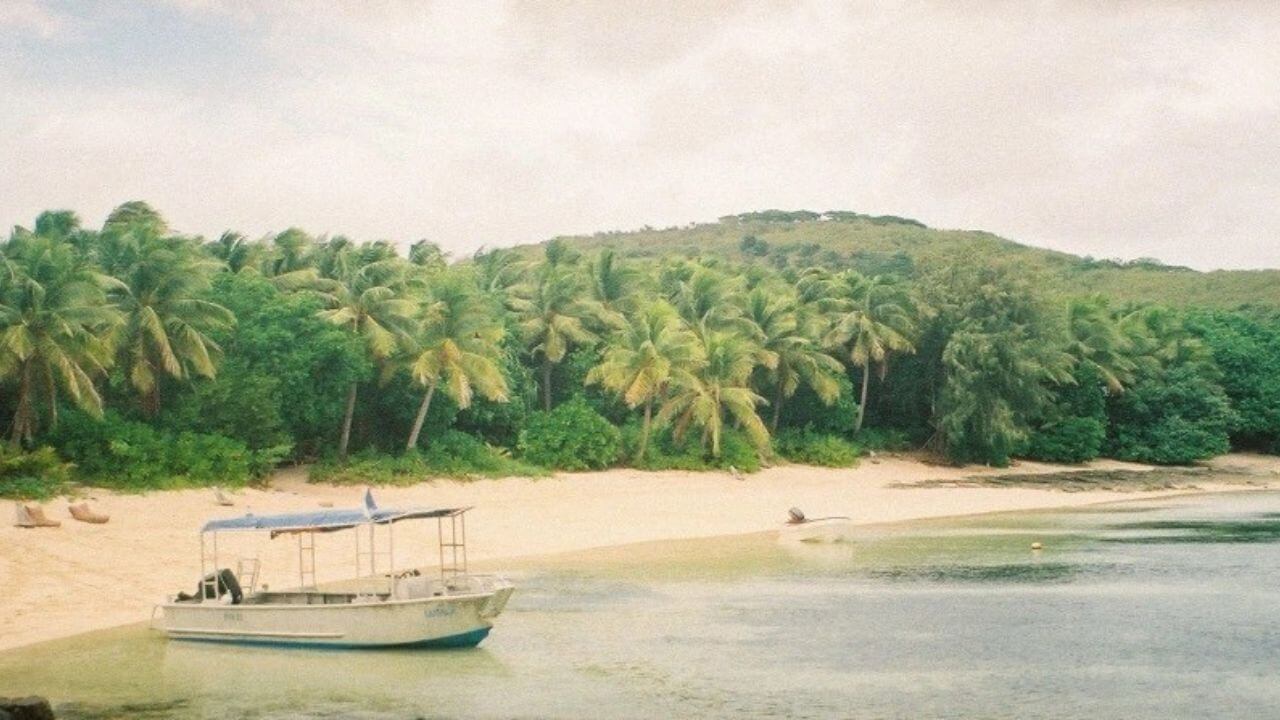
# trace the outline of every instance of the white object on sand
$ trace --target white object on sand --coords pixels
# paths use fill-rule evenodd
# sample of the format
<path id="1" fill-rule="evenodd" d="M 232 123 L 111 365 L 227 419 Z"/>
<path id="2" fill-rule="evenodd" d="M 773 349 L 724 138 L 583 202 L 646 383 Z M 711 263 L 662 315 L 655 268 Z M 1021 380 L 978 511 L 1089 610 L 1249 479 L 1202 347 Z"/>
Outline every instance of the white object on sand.
<path id="1" fill-rule="evenodd" d="M 234 502 L 225 494 L 223 492 L 220 487 L 215 486 L 213 489 L 215 501 L 219 506 L 233 506 Z"/>

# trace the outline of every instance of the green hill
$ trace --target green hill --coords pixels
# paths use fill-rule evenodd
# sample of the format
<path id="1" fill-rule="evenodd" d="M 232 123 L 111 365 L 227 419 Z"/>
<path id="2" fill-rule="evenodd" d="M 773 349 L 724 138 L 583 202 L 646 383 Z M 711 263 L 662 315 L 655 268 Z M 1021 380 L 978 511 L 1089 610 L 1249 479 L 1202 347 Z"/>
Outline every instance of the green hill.
<path id="1" fill-rule="evenodd" d="M 651 257 L 715 255 L 737 260 L 761 262 L 782 269 L 822 265 L 830 267 L 854 267 L 867 274 L 890 273 L 910 274 L 917 265 L 961 254 L 991 257 L 995 261 L 1025 263 L 1029 269 L 1041 270 L 1047 284 L 1065 294 L 1100 293 L 1121 301 L 1152 302 L 1173 305 L 1194 305 L 1233 309 L 1251 306 L 1280 307 L 1280 270 L 1263 270 L 1202 272 L 1149 259 L 1130 261 L 1101 260 L 1023 245 L 986 232 L 932 229 L 913 219 L 893 216 L 871 216 L 845 211 L 816 212 L 771 210 L 723 217 L 717 222 L 667 228 L 608 232 L 562 238 L 585 252 L 609 246 L 626 256 Z"/>

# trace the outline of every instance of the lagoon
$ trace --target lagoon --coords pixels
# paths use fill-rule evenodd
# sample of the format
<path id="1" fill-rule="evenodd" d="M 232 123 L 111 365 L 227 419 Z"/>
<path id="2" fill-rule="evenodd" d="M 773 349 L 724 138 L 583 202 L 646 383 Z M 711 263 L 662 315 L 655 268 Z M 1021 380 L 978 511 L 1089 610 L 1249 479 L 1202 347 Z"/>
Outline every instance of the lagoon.
<path id="1" fill-rule="evenodd" d="M 307 718 L 520 717 L 1195 718 L 1268 716 L 1280 703 L 1280 628 L 1275 611 L 1280 569 L 1280 492 L 1199 495 L 1050 512 L 996 514 L 865 528 L 850 543 L 781 545 L 769 534 L 636 545 L 504 563 L 520 588 L 491 637 L 477 649 L 452 651 L 318 651 L 166 642 L 139 624 L 47 643 L 0 654 L 0 694 L 44 693 L 67 718 Z"/>

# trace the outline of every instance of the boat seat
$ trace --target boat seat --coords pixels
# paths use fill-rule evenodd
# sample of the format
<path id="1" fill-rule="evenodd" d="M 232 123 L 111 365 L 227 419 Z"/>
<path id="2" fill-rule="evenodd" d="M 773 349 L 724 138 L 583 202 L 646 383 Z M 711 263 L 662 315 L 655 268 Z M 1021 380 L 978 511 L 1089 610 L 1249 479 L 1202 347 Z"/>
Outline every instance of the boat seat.
<path id="1" fill-rule="evenodd" d="M 216 600 L 228 595 L 231 604 L 236 605 L 241 604 L 244 598 L 242 589 L 234 573 L 229 568 L 224 568 L 215 573 L 207 575 L 197 587 L 194 595 L 188 595 L 184 592 L 179 592 L 175 598 L 175 602 L 202 602 L 206 600 Z"/>

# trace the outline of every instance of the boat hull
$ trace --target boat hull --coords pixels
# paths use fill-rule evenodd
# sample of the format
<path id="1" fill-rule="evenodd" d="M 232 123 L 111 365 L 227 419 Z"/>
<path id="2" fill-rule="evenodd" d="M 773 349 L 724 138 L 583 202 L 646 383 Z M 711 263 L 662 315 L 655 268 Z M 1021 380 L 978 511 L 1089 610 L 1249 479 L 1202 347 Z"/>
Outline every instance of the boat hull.
<path id="1" fill-rule="evenodd" d="M 494 619 L 504 608 L 513 588 L 507 587 L 484 593 L 401 600 L 374 600 L 341 604 L 268 604 L 166 603 L 156 628 L 173 640 L 343 648 L 406 647 L 467 647 L 476 645 L 488 635 Z"/>

